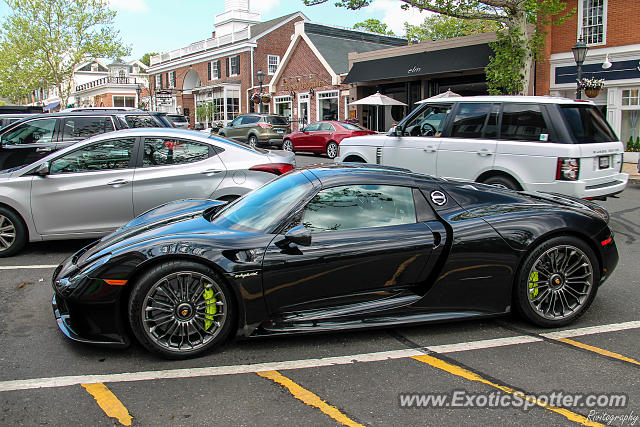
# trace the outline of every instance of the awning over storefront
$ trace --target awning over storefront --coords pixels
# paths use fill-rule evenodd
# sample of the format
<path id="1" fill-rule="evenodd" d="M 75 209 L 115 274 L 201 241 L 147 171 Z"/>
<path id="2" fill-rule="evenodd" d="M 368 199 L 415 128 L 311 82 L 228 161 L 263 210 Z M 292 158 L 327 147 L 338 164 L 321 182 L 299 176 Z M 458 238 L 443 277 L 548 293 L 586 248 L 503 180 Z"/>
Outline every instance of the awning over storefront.
<path id="1" fill-rule="evenodd" d="M 351 83 L 372 81 L 455 72 L 478 70 L 484 69 L 488 64 L 492 50 L 487 43 L 419 53 L 378 59 L 354 63 L 343 83 Z"/>
<path id="2" fill-rule="evenodd" d="M 53 102 L 44 107 L 43 106 L 43 111 L 51 111 L 56 108 L 60 105 L 60 102 L 58 101 L 54 102 Z"/>

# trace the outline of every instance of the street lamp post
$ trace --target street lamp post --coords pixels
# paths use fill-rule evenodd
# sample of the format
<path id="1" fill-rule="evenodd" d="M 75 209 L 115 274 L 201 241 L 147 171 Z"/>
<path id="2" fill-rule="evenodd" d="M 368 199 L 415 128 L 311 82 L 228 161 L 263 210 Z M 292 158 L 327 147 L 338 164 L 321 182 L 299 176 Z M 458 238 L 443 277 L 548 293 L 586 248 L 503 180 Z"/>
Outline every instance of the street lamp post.
<path id="1" fill-rule="evenodd" d="M 580 81 L 582 78 L 582 66 L 585 60 L 588 51 L 588 47 L 584 42 L 582 36 L 581 36 L 576 44 L 572 48 L 574 59 L 577 65 L 577 82 L 576 99 L 581 99 L 581 92 Z"/>
<path id="2" fill-rule="evenodd" d="M 256 75 L 258 80 L 259 86 L 259 93 L 260 97 L 259 108 L 259 113 L 262 113 L 262 98 L 263 84 L 264 74 L 261 69 L 259 69 Z"/>

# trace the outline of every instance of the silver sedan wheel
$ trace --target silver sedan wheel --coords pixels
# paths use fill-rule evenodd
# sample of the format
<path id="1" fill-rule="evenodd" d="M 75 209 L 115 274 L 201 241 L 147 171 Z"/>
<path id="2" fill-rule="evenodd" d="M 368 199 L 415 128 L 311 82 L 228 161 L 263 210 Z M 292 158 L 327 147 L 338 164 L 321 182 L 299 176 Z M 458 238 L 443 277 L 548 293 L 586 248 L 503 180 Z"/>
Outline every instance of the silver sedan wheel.
<path id="1" fill-rule="evenodd" d="M 593 267 L 589 258 L 583 251 L 576 247 L 568 245 L 559 245 L 548 250 L 538 257 L 529 272 L 528 279 L 528 296 L 529 304 L 538 315 L 548 320 L 559 320 L 567 318 L 579 310 L 586 304 L 591 293 L 594 281 Z"/>
<path id="2" fill-rule="evenodd" d="M 148 292 L 143 302 L 141 315 L 143 328 L 146 334 L 155 344 L 172 352 L 184 352 L 196 350 L 203 347 L 219 334 L 227 320 L 227 300 L 220 286 L 209 277 L 200 273 L 191 271 L 184 271 L 170 274 L 162 278 L 154 284 Z"/>
<path id="3" fill-rule="evenodd" d="M 5 216 L 0 215 L 0 252 L 7 250 L 14 244 L 16 237 L 16 231 L 15 226 L 11 220 Z"/>

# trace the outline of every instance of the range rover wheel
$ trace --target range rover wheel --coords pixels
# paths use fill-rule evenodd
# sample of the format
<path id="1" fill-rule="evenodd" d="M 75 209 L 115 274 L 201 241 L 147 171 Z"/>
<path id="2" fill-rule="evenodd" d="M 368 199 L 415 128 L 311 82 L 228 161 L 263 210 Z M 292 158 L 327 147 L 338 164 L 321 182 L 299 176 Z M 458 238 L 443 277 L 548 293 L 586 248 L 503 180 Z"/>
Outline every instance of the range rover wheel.
<path id="1" fill-rule="evenodd" d="M 284 151 L 288 151 L 293 152 L 293 146 L 291 140 L 287 139 L 286 138 L 283 142 L 282 148 Z"/>
<path id="2" fill-rule="evenodd" d="M 561 236 L 549 240 L 537 246 L 525 259 L 517 279 L 514 298 L 518 311 L 532 323 L 545 327 L 557 327 L 565 325 L 575 320 L 585 312 L 595 297 L 600 276 L 597 260 L 593 250 L 582 240 L 569 236 Z"/>
<path id="3" fill-rule="evenodd" d="M 27 242 L 27 238 L 28 234 L 27 229 L 21 218 L 17 214 L 11 210 L 6 208 L 0 207 L 0 257 L 6 257 L 14 255 L 22 249 Z"/>
<path id="4" fill-rule="evenodd" d="M 338 144 L 332 141 L 327 144 L 326 151 L 327 156 L 331 159 L 334 159 L 338 154 Z"/>
<path id="5" fill-rule="evenodd" d="M 484 184 L 496 186 L 496 187 L 509 189 L 518 191 L 522 189 L 518 183 L 512 178 L 505 176 L 499 175 L 497 176 L 493 176 L 488 178 L 483 181 Z"/>
<path id="6" fill-rule="evenodd" d="M 221 344 L 229 335 L 235 314 L 234 305 L 229 287 L 216 273 L 198 263 L 180 260 L 168 262 L 157 266 L 145 273 L 136 283 L 131 293 L 128 312 L 130 324 L 135 335 L 141 344 L 149 350 L 166 358 L 179 359 L 196 356 Z"/>

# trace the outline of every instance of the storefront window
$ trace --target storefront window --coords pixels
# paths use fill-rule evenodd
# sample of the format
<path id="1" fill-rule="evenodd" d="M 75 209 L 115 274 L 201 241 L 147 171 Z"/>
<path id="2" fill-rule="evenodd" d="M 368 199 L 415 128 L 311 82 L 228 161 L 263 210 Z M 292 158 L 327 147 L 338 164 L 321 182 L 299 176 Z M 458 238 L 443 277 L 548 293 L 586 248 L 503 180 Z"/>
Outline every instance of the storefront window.
<path id="1" fill-rule="evenodd" d="M 622 90 L 622 102 L 621 121 L 620 138 L 626 148 L 631 142 L 635 143 L 640 142 L 640 125 L 639 121 L 640 111 L 640 88 L 630 89 Z"/>
<path id="2" fill-rule="evenodd" d="M 135 107 L 135 96 L 113 96 L 113 106 L 116 107 Z"/>
<path id="3" fill-rule="evenodd" d="M 275 110 L 276 114 L 286 117 L 290 121 L 292 117 L 291 115 L 292 111 L 292 105 L 290 96 L 280 96 L 275 98 Z"/>
<path id="4" fill-rule="evenodd" d="M 330 92 L 320 93 L 317 95 L 318 99 L 318 110 L 319 120 L 338 120 L 338 91 L 332 91 Z"/>
<path id="5" fill-rule="evenodd" d="M 223 93 L 221 90 L 213 93 L 213 97 L 212 99 L 214 107 L 214 112 L 213 117 L 216 122 L 224 120 L 224 102 Z"/>
<path id="6" fill-rule="evenodd" d="M 240 106 L 239 99 L 240 94 L 239 90 L 231 90 L 227 89 L 226 94 L 227 92 L 227 115 L 226 120 L 232 120 L 239 115 Z"/>
<path id="7" fill-rule="evenodd" d="M 622 106 L 635 106 L 640 105 L 640 89 L 633 89 L 629 90 L 622 90 Z"/>

